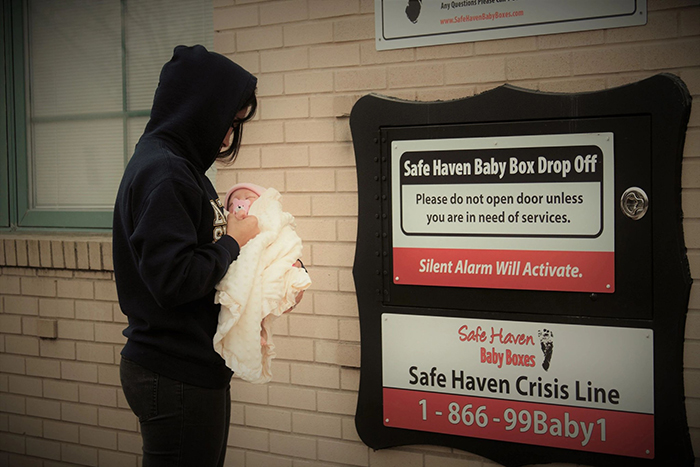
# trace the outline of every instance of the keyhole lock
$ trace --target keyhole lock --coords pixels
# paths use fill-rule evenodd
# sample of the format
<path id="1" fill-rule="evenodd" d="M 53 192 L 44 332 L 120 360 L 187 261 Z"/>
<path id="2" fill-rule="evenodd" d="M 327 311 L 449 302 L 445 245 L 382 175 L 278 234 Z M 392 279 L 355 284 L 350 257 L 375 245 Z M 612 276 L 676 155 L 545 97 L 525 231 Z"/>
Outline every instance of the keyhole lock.
<path id="1" fill-rule="evenodd" d="M 647 212 L 649 204 L 649 200 L 644 190 L 638 187 L 629 187 L 623 194 L 620 200 L 622 212 L 628 217 L 634 220 L 640 220 Z"/>

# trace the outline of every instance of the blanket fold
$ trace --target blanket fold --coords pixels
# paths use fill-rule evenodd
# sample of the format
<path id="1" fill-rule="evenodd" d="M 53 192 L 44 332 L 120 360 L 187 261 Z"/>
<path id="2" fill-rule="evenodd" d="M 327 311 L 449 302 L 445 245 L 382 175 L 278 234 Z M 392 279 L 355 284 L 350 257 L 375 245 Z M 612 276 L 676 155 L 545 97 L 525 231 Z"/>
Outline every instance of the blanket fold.
<path id="1" fill-rule="evenodd" d="M 269 188 L 251 205 L 249 214 L 257 217 L 260 233 L 241 248 L 239 258 L 232 263 L 224 277 L 216 286 L 215 302 L 221 304 L 217 329 L 213 341 L 215 350 L 223 357 L 228 367 L 232 369 L 235 376 L 254 383 L 266 383 L 272 379 L 271 360 L 276 356 L 271 327 L 273 320 L 295 305 L 297 294 L 310 286 L 311 281 L 306 270 L 292 266 L 302 255 L 302 241 L 295 231 L 295 223 L 292 215 L 282 210 L 280 193 L 273 188 Z"/>

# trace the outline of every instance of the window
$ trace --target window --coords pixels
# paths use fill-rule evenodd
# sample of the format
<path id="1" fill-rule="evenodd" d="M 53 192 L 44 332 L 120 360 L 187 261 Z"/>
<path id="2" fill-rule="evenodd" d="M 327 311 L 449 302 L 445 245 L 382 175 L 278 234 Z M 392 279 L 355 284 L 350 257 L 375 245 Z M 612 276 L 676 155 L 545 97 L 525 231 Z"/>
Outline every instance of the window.
<path id="1" fill-rule="evenodd" d="M 8 136 L 0 154 L 0 202 L 0 222 L 4 227 L 103 229 L 111 227 L 112 209 L 121 174 L 147 121 L 161 66 L 171 57 L 175 45 L 199 43 L 211 48 L 213 40 L 212 0 L 15 0 L 3 3 L 2 16 L 4 87 L 6 99 L 1 110 Z"/>

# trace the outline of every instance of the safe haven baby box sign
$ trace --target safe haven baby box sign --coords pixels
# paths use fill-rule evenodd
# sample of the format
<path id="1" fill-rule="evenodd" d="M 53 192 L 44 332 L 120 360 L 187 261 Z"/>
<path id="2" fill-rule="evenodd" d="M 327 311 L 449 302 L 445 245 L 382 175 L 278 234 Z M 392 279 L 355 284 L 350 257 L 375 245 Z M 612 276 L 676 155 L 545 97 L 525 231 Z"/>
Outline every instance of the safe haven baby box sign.
<path id="1" fill-rule="evenodd" d="M 383 416 L 385 426 L 504 441 L 650 459 L 654 457 L 653 334 L 649 329 L 569 325 L 549 323 L 485 320 L 385 313 L 382 317 Z"/>
<path id="2" fill-rule="evenodd" d="M 391 146 L 394 284 L 401 284 L 507 289 L 613 293 L 615 289 L 614 268 L 613 133 L 594 133 L 396 141 Z"/>

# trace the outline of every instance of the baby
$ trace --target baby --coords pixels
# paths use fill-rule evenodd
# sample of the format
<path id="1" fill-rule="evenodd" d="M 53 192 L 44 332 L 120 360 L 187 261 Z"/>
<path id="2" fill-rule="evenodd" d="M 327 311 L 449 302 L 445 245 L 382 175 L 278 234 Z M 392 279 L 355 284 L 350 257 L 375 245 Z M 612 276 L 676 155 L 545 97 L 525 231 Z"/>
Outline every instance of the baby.
<path id="1" fill-rule="evenodd" d="M 230 188 L 224 199 L 225 209 L 239 220 L 249 215 L 257 216 L 260 233 L 243 247 L 237 260 L 232 263 L 227 273 L 217 286 L 216 301 L 222 305 L 216 334 L 214 338 L 214 347 L 238 377 L 256 383 L 266 382 L 271 379 L 270 362 L 275 355 L 271 329 L 271 320 L 289 311 L 301 300 L 304 291 L 311 283 L 307 272 L 300 260 L 302 244 L 295 230 L 293 215 L 282 211 L 279 192 L 273 188 L 268 189 L 251 183 L 239 183 Z"/>

